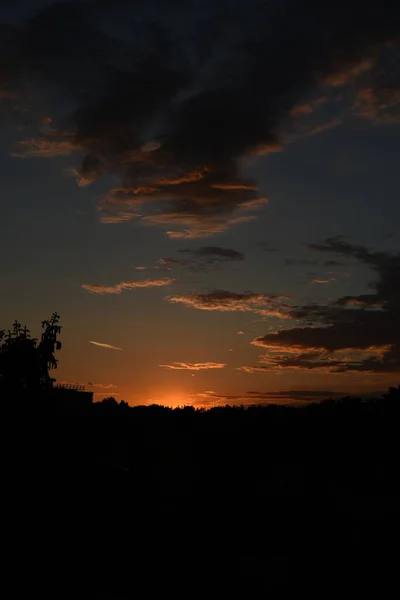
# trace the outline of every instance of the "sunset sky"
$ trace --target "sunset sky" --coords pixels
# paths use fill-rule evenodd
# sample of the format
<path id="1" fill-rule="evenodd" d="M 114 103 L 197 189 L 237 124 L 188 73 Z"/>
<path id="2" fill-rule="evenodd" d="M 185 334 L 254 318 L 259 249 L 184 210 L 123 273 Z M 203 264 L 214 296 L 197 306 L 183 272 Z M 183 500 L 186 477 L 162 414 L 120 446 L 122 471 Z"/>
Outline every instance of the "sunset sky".
<path id="1" fill-rule="evenodd" d="M 335 394 L 366 393 L 399 384 L 400 360 L 400 37 L 399 1 L 235 0 L 172 0 L 168 1 L 86 0 L 64 2 L 24 0 L 0 3 L 0 245 L 2 261 L 0 329 L 18 319 L 38 335 L 41 321 L 57 310 L 63 324 L 57 381 L 83 383 L 100 398 L 111 395 L 130 403 L 209 406 L 228 403 L 303 402 Z"/>

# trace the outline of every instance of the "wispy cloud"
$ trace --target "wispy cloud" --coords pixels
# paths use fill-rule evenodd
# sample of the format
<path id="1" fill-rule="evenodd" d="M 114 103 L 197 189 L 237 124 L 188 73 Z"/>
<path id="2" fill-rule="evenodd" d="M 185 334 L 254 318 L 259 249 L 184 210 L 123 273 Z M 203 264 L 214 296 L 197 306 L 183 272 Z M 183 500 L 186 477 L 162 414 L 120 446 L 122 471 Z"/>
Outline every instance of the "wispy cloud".
<path id="1" fill-rule="evenodd" d="M 227 366 L 225 363 L 208 362 L 198 363 L 174 362 L 170 364 L 163 364 L 158 366 L 169 369 L 174 370 L 189 370 L 194 371 L 214 369 L 221 369 Z"/>
<path id="2" fill-rule="evenodd" d="M 266 316 L 272 316 L 280 318 L 288 318 L 289 306 L 282 301 L 289 299 L 285 296 L 281 296 L 270 294 L 262 294 L 250 292 L 240 293 L 231 292 L 223 290 L 216 290 L 203 294 L 194 294 L 186 296 L 170 296 L 166 299 L 172 303 L 182 304 L 200 310 L 230 312 L 252 312 Z"/>
<path id="3" fill-rule="evenodd" d="M 318 261 L 314 260 L 307 259 L 287 258 L 286 257 L 284 265 L 289 266 L 316 266 L 318 263 Z"/>
<path id="4" fill-rule="evenodd" d="M 395 124 L 400 122 L 400 86 L 369 87 L 362 88 L 357 91 L 351 111 L 356 117 L 366 119 L 377 125 L 382 124 Z"/>
<path id="5" fill-rule="evenodd" d="M 96 346 L 108 349 L 117 350 L 122 350 L 122 348 L 118 347 L 105 343 L 89 340 L 89 344 L 90 343 Z"/>
<path id="6" fill-rule="evenodd" d="M 244 261 L 245 255 L 241 252 L 230 248 L 226 248 L 219 246 L 203 246 L 196 248 L 183 248 L 178 251 L 186 255 L 186 259 L 173 259 L 169 258 L 158 261 L 161 265 L 171 268 L 171 265 L 177 265 L 185 267 L 190 270 L 203 271 L 213 269 L 218 269 L 220 266 Z"/>
<path id="7" fill-rule="evenodd" d="M 358 77 L 373 68 L 375 61 L 375 57 L 365 57 L 358 60 L 352 61 L 342 65 L 338 64 L 337 69 L 323 77 L 320 82 L 324 85 L 332 87 L 341 87 L 353 81 Z"/>
<path id="8" fill-rule="evenodd" d="M 192 258 L 201 262 L 205 262 L 209 264 L 224 261 L 231 261 L 235 262 L 244 260 L 245 256 L 242 252 L 229 248 L 225 248 L 218 246 L 203 246 L 199 248 L 185 248 L 180 250 L 181 253 L 185 253 L 191 256 Z"/>
<path id="9" fill-rule="evenodd" d="M 164 287 L 171 284 L 176 280 L 173 278 L 164 278 L 160 279 L 150 279 L 139 281 L 128 281 L 119 283 L 113 286 L 108 286 L 92 284 L 82 284 L 81 287 L 89 292 L 99 294 L 119 294 L 124 291 L 129 290 L 156 287 Z"/>
<path id="10" fill-rule="evenodd" d="M 74 141 L 74 137 L 68 136 L 61 137 L 54 139 L 51 137 L 47 137 L 31 138 L 19 141 L 14 145 L 14 149 L 10 155 L 21 158 L 38 157 L 52 157 L 69 155 L 77 151 L 81 150 Z"/>
<path id="11" fill-rule="evenodd" d="M 227 231 L 237 224 L 250 222 L 256 218 L 254 215 L 247 215 L 232 217 L 227 217 L 226 215 L 216 216 L 208 216 L 203 218 L 201 214 L 177 213 L 168 212 L 170 213 L 160 213 L 144 217 L 144 221 L 149 224 L 156 224 L 178 227 L 181 229 L 168 229 L 165 234 L 171 239 L 191 239 L 206 238 Z"/>
<path id="12" fill-rule="evenodd" d="M 304 135 L 307 137 L 312 137 L 321 134 L 338 126 L 343 123 L 343 119 L 338 117 L 317 125 L 313 125 L 308 127 Z"/>
<path id="13" fill-rule="evenodd" d="M 327 284 L 331 282 L 336 280 L 332 278 L 330 279 L 315 278 L 313 279 L 312 279 L 311 283 L 316 284 Z"/>
<path id="14" fill-rule="evenodd" d="M 171 271 L 176 268 L 183 267 L 187 266 L 187 261 L 181 260 L 176 259 L 171 257 L 165 257 L 157 260 L 153 268 L 157 270 L 166 271 Z"/>
<path id="15" fill-rule="evenodd" d="M 239 395 L 222 394 L 212 391 L 206 391 L 193 394 L 188 398 L 192 405 L 198 407 L 210 408 L 228 405 L 241 405 L 245 406 L 274 404 L 275 405 L 301 405 L 343 395 L 343 392 L 324 390 L 310 390 L 305 389 L 301 390 L 273 391 L 264 392 L 260 391 L 249 391 Z"/>
<path id="16" fill-rule="evenodd" d="M 320 97 L 306 103 L 298 104 L 292 107 L 289 114 L 293 117 L 299 117 L 312 114 L 316 109 L 327 101 L 327 97 Z"/>

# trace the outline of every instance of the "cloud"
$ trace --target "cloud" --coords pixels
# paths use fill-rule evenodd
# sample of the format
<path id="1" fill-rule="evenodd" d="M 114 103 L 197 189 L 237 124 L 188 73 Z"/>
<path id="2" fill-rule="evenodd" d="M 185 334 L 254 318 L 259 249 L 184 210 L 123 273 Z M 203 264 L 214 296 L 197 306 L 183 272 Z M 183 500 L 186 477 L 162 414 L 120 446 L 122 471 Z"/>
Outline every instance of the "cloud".
<path id="1" fill-rule="evenodd" d="M 324 262 L 324 266 L 330 267 L 331 266 L 341 266 L 344 264 L 336 260 L 328 260 Z"/>
<path id="2" fill-rule="evenodd" d="M 232 249 L 215 246 L 204 246 L 199 248 L 184 248 L 177 251 L 182 255 L 185 255 L 185 258 L 164 257 L 159 259 L 150 267 L 133 267 L 139 270 L 150 268 L 160 271 L 171 271 L 176 268 L 184 268 L 193 271 L 204 271 L 218 268 L 223 264 L 243 262 L 245 257 L 243 253 L 237 251 Z"/>
<path id="3" fill-rule="evenodd" d="M 344 64 L 341 69 L 339 64 L 337 70 L 324 76 L 321 80 L 322 85 L 333 87 L 341 87 L 353 81 L 358 77 L 373 68 L 375 61 L 375 57 L 364 57 L 351 63 Z"/>
<path id="4" fill-rule="evenodd" d="M 355 99 L 351 110 L 356 117 L 368 120 L 375 124 L 392 124 L 400 122 L 400 87 L 395 85 L 384 85 L 380 86 L 376 85 L 375 87 L 363 87 L 356 92 Z"/>
<path id="5" fill-rule="evenodd" d="M 159 365 L 160 367 L 169 369 L 174 370 L 189 370 L 194 371 L 216 369 L 221 369 L 226 367 L 226 363 L 218 363 L 212 362 L 196 363 L 174 362 L 170 364 Z"/>
<path id="6" fill-rule="evenodd" d="M 199 271 L 218 268 L 220 265 L 228 263 L 235 263 L 244 261 L 245 255 L 241 252 L 229 248 L 225 248 L 218 246 L 204 246 L 197 248 L 184 248 L 178 251 L 190 257 L 184 261 L 175 261 L 175 262 L 185 266 L 191 270 Z"/>
<path id="7" fill-rule="evenodd" d="M 109 344 L 95 341 L 89 340 L 89 343 L 103 348 L 115 350 L 121 350 L 123 349 Z"/>
<path id="8" fill-rule="evenodd" d="M 219 215 L 206 215 L 208 216 L 197 215 L 192 212 L 180 212 L 164 210 L 163 212 L 143 217 L 144 221 L 149 224 L 160 224 L 175 227 L 175 229 L 166 229 L 166 235 L 171 239 L 191 239 L 206 238 L 229 230 L 233 225 L 250 222 L 255 219 L 255 215 L 245 215 L 228 218 L 225 214 Z M 246 207 L 244 205 L 238 207 L 237 210 L 244 212 Z M 177 231 L 176 227 L 183 227 Z"/>
<path id="9" fill-rule="evenodd" d="M 223 290 L 216 290 L 202 294 L 194 294 L 186 296 L 170 296 L 166 299 L 172 303 L 182 304 L 200 310 L 228 312 L 252 312 L 266 316 L 271 316 L 286 319 L 290 307 L 282 300 L 287 300 L 287 296 L 280 296 L 269 294 L 260 294 L 251 292 L 239 293 L 231 292 Z"/>
<path id="10" fill-rule="evenodd" d="M 251 391 L 246 393 L 259 399 L 263 398 L 268 399 L 278 399 L 305 402 L 310 402 L 319 401 L 330 398 L 344 396 L 343 392 L 320 390 L 310 390 L 305 389 L 301 390 L 293 390 L 279 391 L 265 392 Z"/>
<path id="11" fill-rule="evenodd" d="M 243 261 L 245 257 L 244 254 L 235 250 L 227 248 L 223 248 L 218 246 L 205 246 L 195 249 L 183 249 L 179 251 L 181 252 L 190 254 L 195 257 L 196 257 L 213 262 L 220 260 L 227 261 Z"/>
<path id="12" fill-rule="evenodd" d="M 185 261 L 184 261 L 169 257 L 165 258 L 162 258 L 157 261 L 157 264 L 164 266 L 169 266 L 174 265 L 181 266 L 186 264 Z"/>
<path id="13" fill-rule="evenodd" d="M 191 404 L 197 407 L 210 408 L 229 405 L 241 405 L 245 406 L 260 405 L 298 405 L 321 401 L 330 398 L 343 396 L 342 392 L 333 391 L 305 390 L 270 391 L 268 392 L 254 391 L 250 391 L 240 395 L 219 394 L 213 391 L 206 391 L 190 395 L 189 400 Z"/>
<path id="14" fill-rule="evenodd" d="M 263 242 L 258 242 L 257 245 L 262 251 L 269 252 L 276 252 L 276 248 L 271 247 L 270 244 Z"/>
<path id="15" fill-rule="evenodd" d="M 399 286 L 400 264 L 400 255 L 373 251 L 363 246 L 349 243 L 339 236 L 334 238 L 328 238 L 323 244 L 310 244 L 310 248 L 318 252 L 333 253 L 348 258 L 353 258 L 369 266 L 375 275 L 375 280 L 370 284 L 375 292 L 356 296 L 345 296 L 326 304 L 311 304 L 290 308 L 288 316 L 299 321 L 303 325 L 267 334 L 253 340 L 253 344 L 267 349 L 269 353 L 261 358 L 259 365 L 241 368 L 250 372 L 261 370 L 278 370 L 284 368 L 290 368 L 329 372 L 349 372 L 354 371 L 376 373 L 400 373 L 400 290 Z"/>
<path id="16" fill-rule="evenodd" d="M 321 124 L 315 125 L 311 125 L 306 128 L 304 134 L 307 137 L 312 137 L 320 134 L 330 130 L 342 124 L 344 120 L 341 118 L 335 118 Z"/>
<path id="17" fill-rule="evenodd" d="M 201 4 L 171 2 L 164 6 L 154 0 L 128 7 L 128 3 L 93 0 L 89 2 L 67 1 L 49 5 L 23 20 L 2 24 L 0 47 L 2 77 L 10 93 L 26 90 L 59 110 L 61 120 L 67 121 L 73 131 L 73 146 L 84 150 L 84 157 L 77 171 L 77 180 L 81 186 L 105 176 L 118 177 L 124 194 L 107 193 L 99 208 L 103 223 L 121 223 L 133 218 L 144 224 L 163 226 L 171 239 L 192 239 L 210 236 L 255 218 L 254 211 L 265 204 L 255 182 L 243 175 L 243 159 L 281 148 L 283 123 L 306 89 L 321 83 L 333 87 L 351 83 L 372 67 L 382 45 L 398 36 L 399 5 L 397 1 L 374 2 L 368 11 L 359 0 L 349 0 L 345 3 L 289 0 L 284 11 L 277 4 L 255 0 Z M 48 156 L 68 149 L 58 145 L 35 141 L 29 152 Z M 309 130 L 307 135 L 315 135 L 340 122 L 334 120 Z"/>
<path id="18" fill-rule="evenodd" d="M 289 258 L 285 259 L 285 265 L 288 266 L 304 266 L 302 265 L 313 266 L 318 265 L 318 261 L 314 260 L 306 259 L 302 259 Z"/>
<path id="19" fill-rule="evenodd" d="M 326 284 L 332 282 L 330 281 L 334 281 L 335 280 L 331 278 L 329 279 L 315 278 L 313 279 L 312 279 L 311 283 L 320 284 Z"/>
<path id="20" fill-rule="evenodd" d="M 360 349 L 345 348 L 338 350 L 333 350 L 329 351 L 319 348 L 308 348 L 306 352 L 301 348 L 294 346 L 278 349 L 273 347 L 269 348 L 268 353 L 259 357 L 259 364 L 252 366 L 247 366 L 239 367 L 239 370 L 249 373 L 266 372 L 277 374 L 282 374 L 288 370 L 301 371 L 306 371 L 309 373 L 344 373 L 348 371 L 367 371 L 371 369 L 364 369 L 367 363 L 372 365 L 383 359 L 386 353 L 390 350 L 390 345 L 376 347 L 371 347 Z"/>
<path id="21" fill-rule="evenodd" d="M 88 284 L 82 284 L 81 287 L 90 292 L 98 294 L 119 294 L 124 291 L 128 290 L 155 287 L 162 287 L 167 286 L 173 283 L 176 280 L 172 278 L 162 278 L 160 279 L 150 279 L 139 281 L 128 281 L 119 283 L 113 286 L 109 286 Z"/>
<path id="22" fill-rule="evenodd" d="M 71 134 L 65 134 L 64 136 L 52 137 L 48 136 L 40 138 L 29 138 L 18 142 L 14 145 L 14 149 L 11 153 L 12 156 L 23 158 L 42 157 L 47 157 L 66 156 L 83 149 L 77 147 Z"/>
<path id="23" fill-rule="evenodd" d="M 315 110 L 326 102 L 327 102 L 327 97 L 320 97 L 307 103 L 303 103 L 294 105 L 289 112 L 290 116 L 295 117 L 299 117 L 312 114 Z"/>
<path id="24" fill-rule="evenodd" d="M 171 271 L 176 268 L 183 267 L 187 267 L 187 261 L 177 259 L 170 257 L 165 257 L 157 260 L 152 268 L 156 270 L 167 271 Z"/>

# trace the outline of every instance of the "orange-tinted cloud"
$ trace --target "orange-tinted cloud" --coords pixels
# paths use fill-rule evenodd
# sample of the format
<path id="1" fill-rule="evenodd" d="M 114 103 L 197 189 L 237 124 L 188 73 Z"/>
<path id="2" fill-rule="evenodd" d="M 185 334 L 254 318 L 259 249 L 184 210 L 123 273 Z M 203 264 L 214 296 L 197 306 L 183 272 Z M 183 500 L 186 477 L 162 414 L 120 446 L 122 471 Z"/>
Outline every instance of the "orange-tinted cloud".
<path id="1" fill-rule="evenodd" d="M 360 118 L 366 119 L 377 125 L 384 124 L 396 123 L 400 122 L 400 87 L 393 86 L 393 87 L 386 86 L 381 88 L 365 87 L 358 90 L 356 94 L 354 103 L 351 110 L 354 115 Z"/>
<path id="2" fill-rule="evenodd" d="M 140 223 L 165 226 L 170 238 L 193 238 L 213 235 L 255 218 L 250 213 L 261 205 L 253 181 L 244 177 L 243 164 L 250 156 L 282 149 L 282 124 L 301 91 L 319 81 L 334 87 L 343 86 L 369 70 L 375 61 L 370 49 L 379 47 L 398 36 L 398 2 L 375 2 L 372 10 L 360 10 L 360 0 L 348 0 L 342 7 L 333 2 L 292 2 L 289 11 L 273 10 L 269 2 L 257 3 L 257 10 L 240 1 L 234 16 L 227 18 L 223 30 L 219 26 L 219 12 L 212 3 L 206 3 L 201 14 L 172 1 L 160 12 L 150 0 L 148 9 L 157 11 L 157 23 L 150 25 L 141 11 L 129 11 L 126 3 L 115 3 L 111 12 L 107 2 L 88 3 L 60 2 L 48 4 L 26 21 L 16 19 L 3 25 L 1 40 L 2 71 L 7 79 L 2 86 L 9 90 L 22 89 L 39 90 L 41 101 L 52 102 L 59 96 L 67 98 L 74 111 L 69 117 L 74 133 L 72 146 L 84 150 L 84 157 L 76 172 L 79 185 L 87 185 L 101 177 L 117 177 L 131 193 L 117 200 L 110 193 L 100 206 L 101 220 L 105 223 L 123 222 L 140 214 Z M 66 143 L 35 141 L 23 149 L 24 156 L 52 156 L 73 151 Z M 171 24 L 183 18 L 191 35 L 180 36 Z M 244 20 L 238 45 L 232 43 L 237 34 L 238 15 Z M 315 135 L 333 126 L 332 122 L 309 131 L 309 135 Z M 125 35 L 118 36 L 123 18 Z M 65 38 L 74 40 L 74 44 L 62 44 Z"/>
<path id="3" fill-rule="evenodd" d="M 107 349 L 117 350 L 121 351 L 123 349 L 106 343 L 89 340 L 89 344 L 90 343 L 96 346 Z"/>
<path id="4" fill-rule="evenodd" d="M 191 394 L 188 399 L 193 406 L 200 408 L 211 408 L 228 405 L 245 406 L 247 407 L 255 405 L 298 405 L 315 402 L 343 395 L 342 392 L 335 391 L 315 390 L 303 389 L 299 390 L 273 391 L 264 392 L 260 391 L 250 391 L 236 395 L 222 394 L 212 391 L 207 391 Z"/>
<path id="5" fill-rule="evenodd" d="M 374 372 L 373 366 L 380 362 L 391 349 L 391 345 L 379 346 L 373 346 L 361 349 L 351 348 L 343 348 L 339 350 L 329 351 L 319 348 L 307 348 L 306 350 L 302 347 L 286 346 L 282 344 L 278 347 L 269 347 L 268 353 L 260 357 L 257 365 L 239 367 L 239 370 L 249 373 L 266 372 L 278 374 L 290 370 L 320 373 L 343 373 L 353 370 L 367 372 Z"/>
<path id="6" fill-rule="evenodd" d="M 264 156 L 271 153 L 281 152 L 283 149 L 283 145 L 276 140 L 271 141 L 267 142 L 263 142 L 254 146 L 247 152 L 247 156 L 251 157 Z"/>
<path id="7" fill-rule="evenodd" d="M 215 180 L 218 174 L 209 169 L 204 169 L 201 178 L 199 173 L 184 174 L 174 177 L 153 179 L 149 178 L 146 184 L 136 188 L 116 188 L 103 197 L 98 207 L 101 221 L 105 223 L 114 223 L 139 218 L 143 224 L 167 226 L 166 235 L 171 238 L 192 239 L 211 236 L 228 230 L 235 225 L 252 221 L 256 217 L 251 213 L 265 207 L 267 199 L 258 197 L 256 186 L 242 181 L 222 184 Z"/>
<path id="8" fill-rule="evenodd" d="M 172 239 L 196 239 L 209 237 L 227 231 L 234 225 L 249 222 L 256 218 L 254 215 L 248 215 L 239 217 L 229 218 L 222 216 L 215 216 L 206 218 L 202 218 L 193 214 L 171 213 L 165 213 L 144 217 L 145 222 L 151 224 L 164 224 L 170 226 L 184 227 L 181 229 L 167 230 L 166 235 Z"/>
<path id="9" fill-rule="evenodd" d="M 48 137 L 43 137 L 41 138 L 31 138 L 23 140 L 15 144 L 14 149 L 11 154 L 16 157 L 24 158 L 35 157 L 52 157 L 69 155 L 82 149 L 75 145 L 73 137 L 70 137 L 55 139 Z"/>
<path id="10" fill-rule="evenodd" d="M 300 117 L 312 114 L 313 112 L 327 101 L 327 97 L 319 97 L 306 103 L 298 104 L 294 105 L 288 114 L 293 117 Z"/>
<path id="11" fill-rule="evenodd" d="M 251 190 L 255 191 L 258 189 L 257 186 L 247 185 L 243 183 L 214 183 L 216 184 L 212 184 L 212 188 L 216 189 L 225 190 Z"/>
<path id="12" fill-rule="evenodd" d="M 261 364 L 242 368 L 247 372 L 262 371 L 281 371 L 286 368 L 320 372 L 400 373 L 400 289 L 398 283 L 400 264 L 400 255 L 373 251 L 363 246 L 349 243 L 341 236 L 333 238 L 328 238 L 324 243 L 310 244 L 309 248 L 319 252 L 332 253 L 345 257 L 356 259 L 370 267 L 375 276 L 371 287 L 375 292 L 358 296 L 346 296 L 325 304 L 308 304 L 291 308 L 288 312 L 291 318 L 297 321 L 298 326 L 269 333 L 252 341 L 254 345 L 263 346 L 268 350 L 268 354 L 262 357 Z"/>
<path id="13" fill-rule="evenodd" d="M 129 221 L 135 218 L 139 218 L 140 216 L 139 214 L 131 212 L 125 212 L 121 211 L 114 214 L 107 214 L 101 215 L 100 222 L 106 224 L 116 224 Z"/>
<path id="14" fill-rule="evenodd" d="M 226 367 L 226 363 L 218 363 L 212 362 L 197 363 L 175 362 L 169 364 L 163 364 L 158 366 L 169 369 L 174 370 L 189 370 L 194 371 L 216 369 L 221 369 Z"/>
<path id="15" fill-rule="evenodd" d="M 330 281 L 334 281 L 334 279 L 329 279 L 315 278 L 311 280 L 311 283 L 320 284 L 326 284 L 332 282 Z"/>
<path id="16" fill-rule="evenodd" d="M 238 293 L 221 290 L 217 290 L 203 294 L 194 294 L 186 296 L 170 296 L 166 298 L 170 302 L 180 304 L 200 310 L 228 312 L 252 312 L 266 316 L 272 316 L 283 319 L 288 318 L 288 305 L 283 302 L 288 297 L 249 292 L 243 293 Z"/>
<path id="17" fill-rule="evenodd" d="M 305 137 L 312 137 L 318 135 L 336 127 L 343 123 L 343 118 L 335 118 L 321 124 L 308 127 L 305 133 Z"/>
<path id="18" fill-rule="evenodd" d="M 313 111 L 311 104 L 307 103 L 303 104 L 298 104 L 293 107 L 290 111 L 290 116 L 301 116 L 311 114 Z"/>
<path id="19" fill-rule="evenodd" d="M 179 185 L 183 183 L 188 183 L 195 182 L 199 181 L 204 178 L 207 168 L 203 172 L 199 171 L 195 171 L 186 173 L 179 177 L 171 178 L 167 178 L 167 177 L 159 179 L 154 180 L 154 186 L 172 186 Z"/>
<path id="20" fill-rule="evenodd" d="M 150 279 L 139 281 L 128 281 L 119 283 L 113 286 L 82 284 L 81 287 L 90 292 L 100 294 L 118 294 L 124 291 L 128 290 L 155 287 L 162 287 L 167 286 L 173 283 L 176 280 L 172 278 L 163 278 L 161 279 Z"/>
<path id="21" fill-rule="evenodd" d="M 372 69 L 375 63 L 375 59 L 370 57 L 366 57 L 346 65 L 340 66 L 333 72 L 321 78 L 320 83 L 332 87 L 338 87 L 343 86 L 351 82 L 359 76 Z"/>

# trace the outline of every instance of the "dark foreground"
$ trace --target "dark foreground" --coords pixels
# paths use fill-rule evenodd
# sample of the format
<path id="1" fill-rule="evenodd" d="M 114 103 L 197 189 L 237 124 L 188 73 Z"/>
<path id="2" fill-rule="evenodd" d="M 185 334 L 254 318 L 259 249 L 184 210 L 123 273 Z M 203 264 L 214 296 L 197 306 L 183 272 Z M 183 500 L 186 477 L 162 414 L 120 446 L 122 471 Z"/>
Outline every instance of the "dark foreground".
<path id="1" fill-rule="evenodd" d="M 154 407 L 130 411 L 97 409 L 79 415 L 51 408 L 23 409 L 2 419 L 4 470 L 3 543 L 12 598 L 205 598 L 258 598 L 317 593 L 320 598 L 336 595 L 358 597 L 367 592 L 386 598 L 398 593 L 399 536 L 400 532 L 398 473 L 399 404 L 394 396 L 374 405 L 352 401 L 305 409 L 223 409 L 208 413 L 167 411 Z"/>

